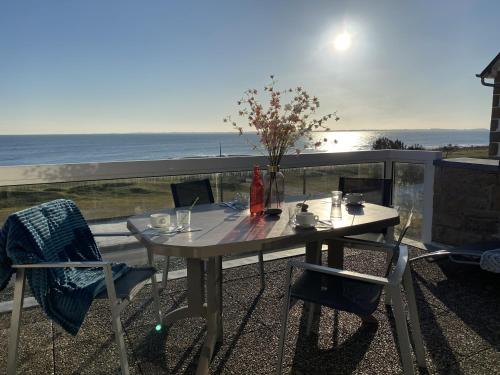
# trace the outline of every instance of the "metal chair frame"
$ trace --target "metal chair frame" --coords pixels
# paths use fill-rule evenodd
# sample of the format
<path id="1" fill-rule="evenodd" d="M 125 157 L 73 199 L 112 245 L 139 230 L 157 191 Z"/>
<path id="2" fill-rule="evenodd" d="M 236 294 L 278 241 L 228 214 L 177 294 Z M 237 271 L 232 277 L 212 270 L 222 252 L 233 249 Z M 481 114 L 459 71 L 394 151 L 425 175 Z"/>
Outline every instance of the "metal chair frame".
<path id="1" fill-rule="evenodd" d="M 404 245 L 400 245 L 398 258 L 395 267 L 387 277 L 381 277 L 317 265 L 294 260 L 290 261 L 287 268 L 285 300 L 282 310 L 282 323 L 278 353 L 278 364 L 276 374 L 281 374 L 284 349 L 287 333 L 287 323 L 291 297 L 291 279 L 294 268 L 312 271 L 344 278 L 357 280 L 379 285 L 383 285 L 393 301 L 392 307 L 395 321 L 404 374 L 414 374 L 413 362 L 411 352 L 412 348 L 409 337 L 406 314 L 404 309 L 401 286 L 405 289 L 408 306 L 413 348 L 419 367 L 426 367 L 424 350 L 417 309 L 410 267 L 408 261 L 408 248 Z M 394 248 L 385 244 L 379 244 L 372 250 L 392 252 Z"/>
<path id="2" fill-rule="evenodd" d="M 428 252 L 410 259 L 410 262 L 416 261 L 421 259 L 425 259 L 430 262 L 438 261 L 446 258 L 452 262 L 455 263 L 479 266 L 483 253 L 487 251 L 498 249 L 500 248 L 500 241 L 497 239 L 494 240 L 484 241 L 462 245 L 453 248 L 436 250 Z"/>
<path id="3" fill-rule="evenodd" d="M 411 345 L 409 337 L 406 316 L 404 308 L 401 287 L 406 291 L 406 296 L 414 351 L 419 367 L 426 367 L 424 350 L 418 315 L 407 246 L 402 245 L 402 241 L 411 224 L 413 213 L 412 209 L 407 221 L 395 244 L 389 244 L 377 242 L 354 241 L 363 244 L 364 249 L 371 251 L 386 253 L 387 265 L 387 273 L 385 277 L 371 275 L 293 260 L 289 261 L 287 268 L 285 300 L 282 312 L 281 328 L 278 357 L 277 375 L 281 374 L 284 349 L 286 339 L 288 315 L 290 307 L 291 293 L 292 286 L 291 281 L 294 268 L 321 273 L 342 278 L 352 279 L 383 286 L 385 291 L 386 305 L 390 300 L 394 316 L 404 374 L 414 374 L 413 362 L 411 354 Z M 312 324 L 316 303 L 308 303 L 309 307 L 306 331 L 309 335 Z M 352 244 L 353 240 L 346 238 L 340 238 L 337 240 Z M 397 259 L 393 258 L 397 253 Z"/>
<path id="4" fill-rule="evenodd" d="M 122 299 L 117 297 L 112 272 L 111 263 L 106 261 L 90 261 L 88 262 L 61 262 L 32 264 L 12 265 L 16 270 L 14 297 L 9 336 L 7 371 L 7 375 L 15 375 L 18 353 L 19 338 L 24 296 L 24 292 L 26 283 L 26 270 L 37 268 L 93 268 L 97 267 L 102 268 L 104 272 L 107 294 L 110 303 L 113 329 L 117 346 L 119 350 L 121 375 L 129 375 L 129 369 L 120 315 L 123 310 L 130 302 L 133 296 L 128 299 Z M 156 282 L 156 277 L 154 272 L 151 277 L 153 292 L 154 305 L 157 312 L 158 324 L 162 322 L 159 297 Z M 149 264 L 152 264 L 152 253 L 148 251 Z"/>
<path id="5" fill-rule="evenodd" d="M 462 251 L 454 250 L 439 250 L 431 253 L 424 254 L 410 259 L 411 262 L 421 259 L 430 258 L 449 257 L 453 262 L 457 263 L 474 265 L 478 265 L 481 258 L 482 253 L 478 253 L 477 251 L 472 251 L 460 250 Z M 454 257 L 461 256 L 474 258 L 478 259 L 476 261 L 468 260 L 461 260 Z"/>

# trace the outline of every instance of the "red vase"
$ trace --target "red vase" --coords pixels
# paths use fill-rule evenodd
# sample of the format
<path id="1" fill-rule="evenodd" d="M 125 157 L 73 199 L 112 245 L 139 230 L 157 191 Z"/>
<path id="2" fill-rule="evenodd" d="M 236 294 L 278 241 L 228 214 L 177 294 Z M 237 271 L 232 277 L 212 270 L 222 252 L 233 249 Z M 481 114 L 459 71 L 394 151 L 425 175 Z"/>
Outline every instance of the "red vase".
<path id="1" fill-rule="evenodd" d="M 250 212 L 251 216 L 257 215 L 261 215 L 264 210 L 264 187 L 262 178 L 260 172 L 259 165 L 254 166 L 252 183 L 250 189 Z"/>

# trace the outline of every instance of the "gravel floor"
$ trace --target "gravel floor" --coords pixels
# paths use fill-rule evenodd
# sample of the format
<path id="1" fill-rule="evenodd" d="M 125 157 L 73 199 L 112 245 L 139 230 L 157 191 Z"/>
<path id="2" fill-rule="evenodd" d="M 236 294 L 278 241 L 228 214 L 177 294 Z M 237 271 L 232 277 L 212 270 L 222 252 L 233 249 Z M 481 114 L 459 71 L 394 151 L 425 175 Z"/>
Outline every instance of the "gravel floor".
<path id="1" fill-rule="evenodd" d="M 500 374 L 500 294 L 498 290 L 500 276 L 480 271 L 476 268 L 420 261 L 412 267 L 427 358 L 428 369 L 419 373 L 440 374 Z M 401 374 L 400 362 L 395 342 L 395 328 L 391 312 L 381 303 L 375 315 L 379 325 L 363 325 L 356 316 L 323 308 L 314 323 L 314 334 L 306 338 L 303 305 L 299 302 L 291 309 L 285 361 L 285 373 L 302 374 Z M 266 262 L 266 289 L 260 294 L 257 265 L 252 265 L 224 271 L 224 343 L 217 349 L 211 367 L 213 374 L 271 374 L 275 369 L 278 343 L 280 307 L 283 300 L 282 292 L 286 260 Z M 79 334 L 74 338 L 46 319 L 39 308 L 28 309 L 23 315 L 18 372 L 33 374 L 119 374 L 118 356 L 111 331 L 109 307 L 105 301 L 95 301 Z M 124 312 L 123 317 L 131 374 L 193 374 L 205 335 L 203 319 L 188 319 L 177 323 L 160 333 L 154 332 L 154 318 L 149 288 L 147 286 Z M 347 250 L 345 264 L 350 269 L 379 273 L 383 264 L 383 257 L 374 258 L 353 250 Z M 162 310 L 168 311 L 186 302 L 185 279 L 171 281 L 168 289 L 161 294 Z M 7 351 L 7 338 L 10 314 L 0 315 L 0 372 L 5 371 Z M 419 251 L 412 249 L 415 256 Z"/>

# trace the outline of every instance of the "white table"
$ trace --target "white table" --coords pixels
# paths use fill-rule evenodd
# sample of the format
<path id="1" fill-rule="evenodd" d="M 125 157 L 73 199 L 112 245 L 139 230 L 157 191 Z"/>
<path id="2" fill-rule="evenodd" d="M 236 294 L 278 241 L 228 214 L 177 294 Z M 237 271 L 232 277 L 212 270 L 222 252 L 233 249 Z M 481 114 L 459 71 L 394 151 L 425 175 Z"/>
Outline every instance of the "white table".
<path id="1" fill-rule="evenodd" d="M 153 254 L 183 257 L 187 260 L 187 305 L 172 311 L 163 317 L 163 324 L 168 325 L 180 319 L 192 317 L 203 317 L 207 319 L 207 337 L 198 362 L 197 374 L 207 374 L 216 343 L 222 341 L 223 334 L 222 317 L 222 256 L 239 254 L 261 250 L 271 250 L 293 246 L 306 245 L 306 261 L 319 264 L 321 256 L 321 246 L 324 241 L 339 237 L 377 231 L 399 224 L 399 215 L 395 209 L 366 203 L 363 208 L 349 209 L 342 205 L 342 218 L 335 220 L 333 227 L 320 227 L 316 229 L 298 230 L 290 225 L 286 206 L 294 203 L 284 203 L 283 213 L 280 218 L 264 217 L 249 217 L 249 210 L 239 211 L 213 204 L 195 206 L 192 212 L 191 223 L 192 228 L 201 228 L 201 231 L 164 235 L 153 230 L 148 230 L 149 215 L 133 216 L 127 222 L 127 227 L 147 249 L 151 266 L 153 262 Z M 327 198 L 308 201 L 309 211 L 318 215 L 320 219 L 329 220 L 331 200 Z M 342 253 L 342 246 L 334 246 L 337 253 Z M 175 215 L 175 209 L 160 211 Z M 206 286 L 204 281 L 205 261 L 207 262 L 206 273 Z M 336 259 L 341 259 L 343 254 L 336 254 Z M 203 300 L 206 287 L 207 301 Z"/>

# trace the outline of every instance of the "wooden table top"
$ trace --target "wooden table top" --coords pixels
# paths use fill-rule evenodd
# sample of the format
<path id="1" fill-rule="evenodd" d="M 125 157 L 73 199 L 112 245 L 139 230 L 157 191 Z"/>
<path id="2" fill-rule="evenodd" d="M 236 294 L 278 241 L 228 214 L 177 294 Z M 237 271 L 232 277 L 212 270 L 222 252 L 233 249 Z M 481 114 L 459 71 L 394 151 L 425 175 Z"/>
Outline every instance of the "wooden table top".
<path id="1" fill-rule="evenodd" d="M 342 218 L 334 220 L 333 227 L 320 226 L 310 229 L 298 229 L 289 224 L 288 210 L 287 206 L 296 204 L 297 202 L 283 203 L 283 212 L 279 218 L 264 216 L 251 217 L 248 210 L 238 211 L 215 204 L 198 205 L 192 210 L 191 221 L 191 228 L 201 228 L 201 231 L 173 234 L 163 234 L 153 229 L 148 229 L 149 222 L 149 214 L 131 217 L 127 222 L 127 227 L 141 243 L 157 254 L 193 258 L 203 258 L 222 255 L 231 255 L 260 250 L 276 249 L 344 236 L 378 231 L 385 228 L 399 224 L 399 215 L 396 209 L 367 203 L 363 207 L 351 208 L 342 205 Z M 329 220 L 331 203 L 330 198 L 308 200 L 309 207 L 308 211 L 318 215 L 320 220 Z M 158 212 L 171 214 L 171 218 L 175 221 L 175 209 L 167 209 Z"/>

